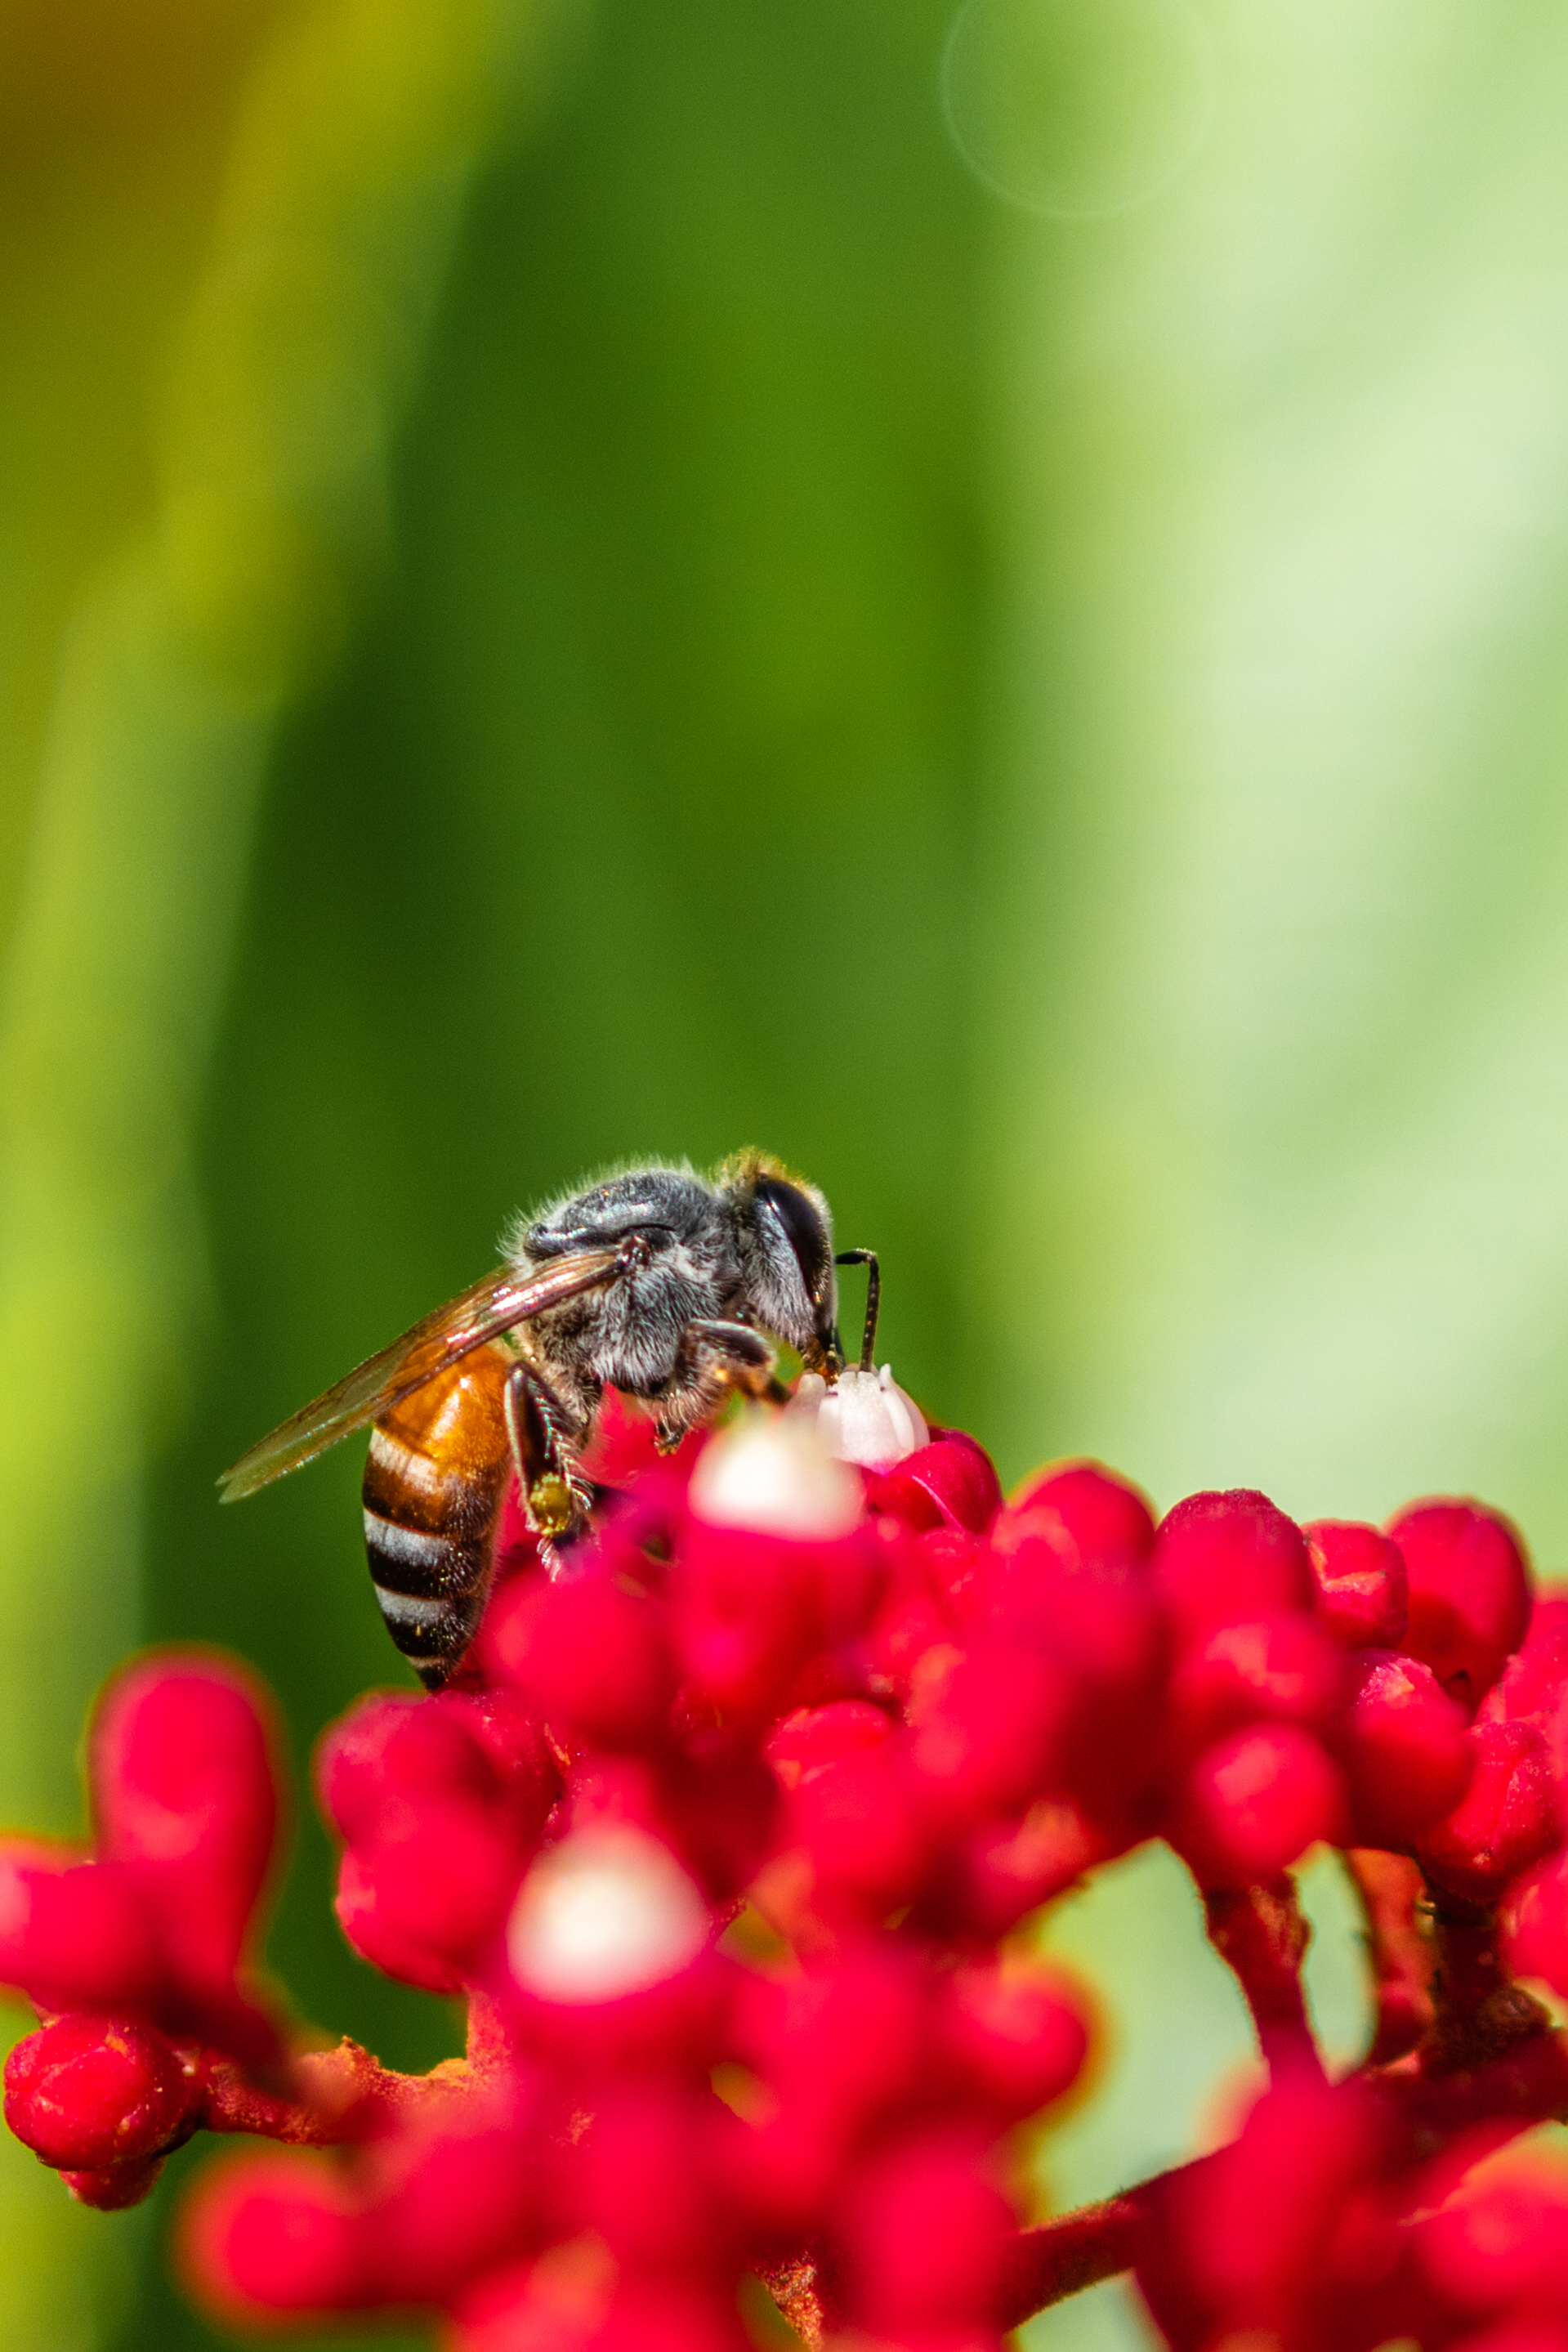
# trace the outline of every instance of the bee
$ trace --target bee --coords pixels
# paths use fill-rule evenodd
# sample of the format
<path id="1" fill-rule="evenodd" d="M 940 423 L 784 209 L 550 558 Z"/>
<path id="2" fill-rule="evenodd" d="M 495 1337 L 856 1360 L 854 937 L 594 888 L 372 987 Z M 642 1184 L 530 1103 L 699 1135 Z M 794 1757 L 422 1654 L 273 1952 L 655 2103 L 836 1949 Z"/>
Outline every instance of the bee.
<path id="1" fill-rule="evenodd" d="M 355 1369 L 242 1456 L 219 1481 L 222 1500 L 236 1501 L 303 1465 L 357 1429 L 371 1425 L 363 1493 L 365 1540 L 377 1599 L 391 1636 L 429 1689 L 443 1687 L 473 1638 L 485 1607 L 497 1517 L 512 1474 L 549 1568 L 586 1521 L 594 1494 L 580 1463 L 605 1386 L 646 1401 L 664 1451 L 711 1420 L 731 1396 L 777 1392 L 775 1341 L 795 1348 L 806 1368 L 835 1379 L 844 1361 L 837 1327 L 836 1265 L 866 1263 L 871 1283 L 862 1361 L 870 1361 L 879 1284 L 872 1253 L 833 1253 L 831 1213 L 822 1194 L 761 1152 L 744 1151 L 706 1180 L 685 1167 L 656 1165 L 610 1175 L 516 1225 L 502 1265 Z"/>

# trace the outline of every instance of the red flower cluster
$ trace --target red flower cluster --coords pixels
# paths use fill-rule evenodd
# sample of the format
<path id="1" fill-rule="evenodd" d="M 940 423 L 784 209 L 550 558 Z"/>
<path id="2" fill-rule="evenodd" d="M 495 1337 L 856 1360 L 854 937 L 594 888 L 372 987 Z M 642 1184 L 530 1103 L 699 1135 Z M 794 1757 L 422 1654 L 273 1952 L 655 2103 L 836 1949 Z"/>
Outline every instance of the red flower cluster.
<path id="1" fill-rule="evenodd" d="M 1410 2116 L 1375 2085 L 1294 2083 L 1275 2087 L 1256 2106 L 1236 2143 L 1215 2158 L 1170 2177 L 1150 2199 L 1137 2274 L 1146 2300 L 1169 2344 L 1187 2352 L 1231 2340 L 1368 2352 L 1395 2341 L 1480 2352 L 1558 2352 L 1568 2344 L 1568 2176 L 1521 2151 L 1490 2163 L 1496 2132 L 1463 2135 L 1437 2162 L 1423 2162 Z"/>
<path id="2" fill-rule="evenodd" d="M 246 1677 L 225 1664 L 163 1659 L 122 1673 L 99 1710 L 89 1746 L 89 1769 L 98 1835 L 95 1858 L 28 1841 L 0 1843 L 0 1980 L 22 1990 L 52 2021 L 16 2048 L 6 2071 L 6 2114 L 15 2130 L 89 2203 L 132 2203 L 152 2186 L 163 2154 L 195 2129 L 210 2064 L 228 2056 L 261 2072 L 282 2063 L 283 2043 L 275 2021 L 245 1979 L 246 1937 L 270 1862 L 278 1813 L 265 1700 Z"/>
<path id="3" fill-rule="evenodd" d="M 742 2282 L 761 2280 L 810 2342 L 838 2332 L 905 2352 L 983 2352 L 1032 2309 L 1129 2265 L 1178 2352 L 1244 2338 L 1306 2352 L 1388 2341 L 1568 2352 L 1568 2189 L 1499 2147 L 1568 2103 L 1568 2056 L 1507 1963 L 1568 1992 L 1568 1876 L 1560 1796 L 1568 1759 L 1568 1601 L 1531 1607 L 1524 1555 L 1505 1520 L 1470 1502 L 1418 1505 L 1383 1531 L 1338 1521 L 1299 1528 L 1258 1493 L 1192 1496 L 1157 1525 L 1135 1489 L 1089 1464 L 1042 1474 L 1005 1505 L 984 1452 L 950 1433 L 873 1472 L 834 1459 L 805 1412 L 759 1413 L 660 1463 L 640 1421 L 612 1412 L 592 1468 L 611 1494 L 552 1580 L 510 1519 L 487 1618 L 453 1686 L 438 1696 L 371 1696 L 322 1743 L 319 1794 L 342 1844 L 338 1916 L 354 1947 L 388 1975 L 470 2002 L 469 2054 L 420 2079 L 390 2075 L 361 2052 L 295 2050 L 246 1974 L 246 1933 L 266 1879 L 277 1810 L 263 1706 L 233 1668 L 179 1657 L 138 1664 L 109 1694 L 89 1751 L 98 1841 L 91 1858 L 17 1844 L 0 1852 L 0 1978 L 27 1991 L 44 2021 L 6 2069 L 8 2121 L 90 2203 L 142 2195 L 164 2153 L 201 2126 L 307 2144 L 238 2158 L 201 2179 L 183 2220 L 183 2261 L 196 2293 L 229 2318 L 410 2308 L 444 2313 L 455 2352 L 740 2352 Z M 1273 2082 L 1233 2147 L 1084 2214 L 1021 2228 L 1009 2136 L 1074 2083 L 1088 2033 L 1074 1990 L 1030 1958 L 1021 1923 L 1089 1870 L 1157 1835 L 1185 1857 L 1253 2011 Z M 1306 2025 L 1291 1865 L 1321 1839 L 1343 1848 L 1366 1906 L 1381 2022 L 1368 2065 L 1331 2087 Z"/>

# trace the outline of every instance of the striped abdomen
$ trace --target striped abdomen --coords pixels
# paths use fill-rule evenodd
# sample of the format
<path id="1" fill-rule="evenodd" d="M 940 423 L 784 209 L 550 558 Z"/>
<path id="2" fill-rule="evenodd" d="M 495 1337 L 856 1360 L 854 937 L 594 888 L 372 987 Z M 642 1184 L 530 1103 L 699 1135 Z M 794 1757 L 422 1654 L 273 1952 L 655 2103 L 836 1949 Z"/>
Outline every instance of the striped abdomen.
<path id="1" fill-rule="evenodd" d="M 511 1465 L 503 1395 L 511 1360 L 499 1348 L 486 1345 L 423 1387 L 376 1423 L 371 1432 L 362 1492 L 366 1547 L 376 1594 L 392 1637 L 430 1689 L 441 1688 L 476 1633 L 486 1601 L 494 1526 Z"/>

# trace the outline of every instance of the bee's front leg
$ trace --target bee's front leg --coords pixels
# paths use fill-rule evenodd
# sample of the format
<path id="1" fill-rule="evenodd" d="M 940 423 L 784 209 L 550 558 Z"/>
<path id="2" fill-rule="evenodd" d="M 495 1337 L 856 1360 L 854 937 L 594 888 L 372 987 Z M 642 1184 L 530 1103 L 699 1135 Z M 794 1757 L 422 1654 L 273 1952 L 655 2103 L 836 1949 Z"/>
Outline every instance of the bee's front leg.
<path id="1" fill-rule="evenodd" d="M 683 1332 L 674 1371 L 661 1391 L 656 1439 L 660 1452 L 672 1451 L 689 1430 L 711 1421 L 727 1400 L 737 1391 L 759 1400 L 774 1387 L 775 1350 L 764 1336 L 749 1325 L 727 1320 L 698 1318 L 688 1323 Z"/>
<path id="2" fill-rule="evenodd" d="M 504 1392 L 504 1405 L 512 1457 L 528 1522 L 549 1546 L 569 1535 L 587 1516 L 593 1498 L 592 1488 L 578 1467 L 578 1452 L 585 1431 L 543 1376 L 530 1364 L 519 1361 L 510 1370 Z"/>

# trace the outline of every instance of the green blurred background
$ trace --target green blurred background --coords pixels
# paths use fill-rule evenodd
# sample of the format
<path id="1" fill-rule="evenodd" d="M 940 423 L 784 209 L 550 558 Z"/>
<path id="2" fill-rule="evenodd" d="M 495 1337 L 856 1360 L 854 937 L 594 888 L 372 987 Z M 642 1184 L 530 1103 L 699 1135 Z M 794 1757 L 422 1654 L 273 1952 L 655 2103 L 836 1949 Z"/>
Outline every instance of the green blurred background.
<path id="1" fill-rule="evenodd" d="M 355 1448 L 233 1514 L 213 1502 L 217 1468 L 304 1396 L 490 1263 L 507 1213 L 607 1158 L 767 1144 L 826 1186 L 844 1237 L 883 1253 L 888 1354 L 932 1411 L 987 1434 L 1009 1477 L 1053 1452 L 1103 1453 L 1168 1501 L 1195 1485 L 1261 1484 L 1291 1511 L 1384 1514 L 1415 1491 L 1473 1488 L 1515 1510 L 1547 1568 L 1568 1555 L 1568 15 L 1531 0 L 0 0 L 0 1467 L 1 1814 L 21 1826 L 72 1827 L 81 1713 L 113 1658 L 150 1637 L 232 1643 L 278 1689 L 301 1790 L 313 1737 L 369 1681 L 395 1679 L 358 1549 Z M 1104 2086 L 1045 2154 L 1051 2196 L 1099 2194 L 1218 2131 L 1248 2067 L 1247 2029 L 1174 1870 L 1151 1854 L 1062 1914 L 1051 1935 L 1106 1985 Z M 162 2280 L 166 2213 L 84 2214 L 11 2142 L 0 2148 L 0 2342 L 21 2352 L 215 2345 Z M 413 2064 L 452 2047 L 455 2019 L 353 1962 L 329 1924 L 329 1857 L 304 1799 L 272 1956 L 307 2013 Z M 1344 1895 L 1326 1864 L 1312 1872 L 1319 2013 L 1347 2056 L 1361 2027 Z M 1116 2287 L 1037 2323 L 1033 2352 L 1113 2352 L 1145 2339 Z"/>

